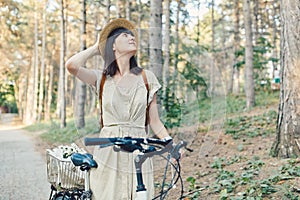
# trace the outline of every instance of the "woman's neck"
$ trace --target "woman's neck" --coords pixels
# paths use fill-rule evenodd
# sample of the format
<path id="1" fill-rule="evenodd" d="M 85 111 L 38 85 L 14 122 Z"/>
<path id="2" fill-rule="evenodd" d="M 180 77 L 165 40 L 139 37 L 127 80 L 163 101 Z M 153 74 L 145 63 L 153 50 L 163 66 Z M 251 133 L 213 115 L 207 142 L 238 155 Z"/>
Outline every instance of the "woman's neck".
<path id="1" fill-rule="evenodd" d="M 117 62 L 119 70 L 120 75 L 122 76 L 126 74 L 129 74 L 130 72 L 130 58 L 127 56 L 123 56 L 118 58 L 117 57 Z"/>

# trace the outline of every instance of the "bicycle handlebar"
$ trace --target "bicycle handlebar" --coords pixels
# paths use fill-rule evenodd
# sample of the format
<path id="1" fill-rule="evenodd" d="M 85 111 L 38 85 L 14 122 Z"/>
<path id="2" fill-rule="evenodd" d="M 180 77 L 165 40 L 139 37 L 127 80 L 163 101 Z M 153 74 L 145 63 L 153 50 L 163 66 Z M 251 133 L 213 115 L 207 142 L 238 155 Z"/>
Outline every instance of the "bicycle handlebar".
<path id="1" fill-rule="evenodd" d="M 91 146 L 98 145 L 102 148 L 110 146 L 114 146 L 114 149 L 116 151 L 122 150 L 128 152 L 132 152 L 139 149 L 140 153 L 135 157 L 134 162 L 136 168 L 137 182 L 137 190 L 139 193 L 145 191 L 145 185 L 143 184 L 142 171 L 142 165 L 147 158 L 157 155 L 164 157 L 168 161 L 165 170 L 163 184 L 165 181 L 165 177 L 168 164 L 169 162 L 173 166 L 176 171 L 172 178 L 172 183 L 166 190 L 162 187 L 161 195 L 153 199 L 157 199 L 159 197 L 165 197 L 169 190 L 175 185 L 178 180 L 181 180 L 181 186 L 183 183 L 180 174 L 180 160 L 181 154 L 180 149 L 184 148 L 189 151 L 193 151 L 187 147 L 187 142 L 183 141 L 180 141 L 175 145 L 172 140 L 163 140 L 152 138 L 146 138 L 118 137 L 113 138 L 85 138 L 84 143 L 87 146 Z M 177 162 L 177 164 L 170 162 L 170 158 L 174 158 Z M 169 156 L 165 157 L 161 155 L 167 152 Z M 117 145 L 120 149 L 115 149 Z M 181 195 L 182 197 L 183 191 L 183 186 Z M 176 173 L 177 177 L 174 177 Z M 143 147 L 146 146 L 147 148 Z"/>
<path id="2" fill-rule="evenodd" d="M 139 151 L 144 153 L 159 154 L 163 154 L 163 153 L 168 151 L 170 152 L 172 157 L 176 159 L 176 160 L 180 158 L 180 154 L 179 150 L 184 147 L 188 150 L 190 149 L 186 148 L 188 142 L 182 141 L 181 141 L 176 145 L 173 146 L 173 144 L 172 140 L 163 140 L 152 138 L 142 138 L 122 137 L 117 137 L 113 138 L 85 138 L 84 142 L 86 146 L 90 146 L 99 145 L 101 149 L 102 148 L 115 145 L 120 146 L 122 150 L 124 150 L 128 152 L 132 152 L 136 150 L 140 150 Z M 163 147 L 165 147 L 160 150 L 156 150 L 152 145 L 159 145 Z M 150 147 L 147 149 L 143 148 L 141 144 L 147 145 Z"/>
<path id="3" fill-rule="evenodd" d="M 156 144 L 160 145 L 165 146 L 171 141 L 167 140 L 167 141 L 151 138 L 141 138 L 123 137 L 116 137 L 114 138 L 85 138 L 84 142 L 86 146 L 100 145 L 105 146 L 117 145 L 142 144 L 148 145 L 152 144 Z"/>

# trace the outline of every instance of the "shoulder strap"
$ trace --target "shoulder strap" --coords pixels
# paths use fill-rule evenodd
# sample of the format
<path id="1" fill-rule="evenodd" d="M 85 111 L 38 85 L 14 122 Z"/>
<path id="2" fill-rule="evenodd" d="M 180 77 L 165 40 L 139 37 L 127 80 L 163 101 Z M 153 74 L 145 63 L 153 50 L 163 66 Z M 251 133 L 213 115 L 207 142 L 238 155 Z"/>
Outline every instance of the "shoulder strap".
<path id="1" fill-rule="evenodd" d="M 100 120 L 101 128 L 103 128 L 103 122 L 102 107 L 102 99 L 103 89 L 106 77 L 106 74 L 102 73 L 102 75 L 99 92 L 99 96 L 100 112 Z"/>
<path id="2" fill-rule="evenodd" d="M 145 120 L 146 133 L 148 133 L 148 129 L 147 127 L 149 123 L 149 108 L 148 104 L 149 94 L 149 87 L 146 75 L 144 70 L 142 70 L 142 75 L 146 89 L 147 89 L 147 102 L 146 107 L 147 105 L 146 110 L 146 122 Z"/>

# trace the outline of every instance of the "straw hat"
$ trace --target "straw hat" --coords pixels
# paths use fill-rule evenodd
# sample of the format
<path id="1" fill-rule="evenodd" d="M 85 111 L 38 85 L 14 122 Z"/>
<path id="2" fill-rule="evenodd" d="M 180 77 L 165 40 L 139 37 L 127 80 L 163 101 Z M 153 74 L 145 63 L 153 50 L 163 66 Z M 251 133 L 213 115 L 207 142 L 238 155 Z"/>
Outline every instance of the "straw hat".
<path id="1" fill-rule="evenodd" d="M 106 44 L 106 41 L 110 33 L 114 30 L 118 28 L 124 28 L 130 30 L 134 35 L 136 44 L 138 44 L 137 30 L 135 29 L 135 25 L 131 22 L 123 18 L 117 18 L 119 19 L 115 19 L 108 23 L 103 29 L 100 34 L 99 43 L 99 49 L 102 56 L 104 55 L 105 48 Z"/>

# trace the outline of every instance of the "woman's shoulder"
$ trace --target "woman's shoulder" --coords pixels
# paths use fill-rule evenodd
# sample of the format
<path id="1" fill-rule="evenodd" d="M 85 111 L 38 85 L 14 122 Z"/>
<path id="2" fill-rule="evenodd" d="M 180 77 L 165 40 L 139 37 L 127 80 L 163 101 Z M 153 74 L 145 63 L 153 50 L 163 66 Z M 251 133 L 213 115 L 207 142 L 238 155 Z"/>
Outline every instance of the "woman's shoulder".
<path id="1" fill-rule="evenodd" d="M 97 69 L 92 69 L 92 70 L 97 77 L 97 80 L 100 80 L 102 78 L 103 70 Z"/>
<path id="2" fill-rule="evenodd" d="M 152 78 L 150 79 L 155 78 L 156 78 L 155 74 L 150 70 L 146 69 L 142 69 L 144 70 L 147 77 L 148 78 Z"/>
<path id="3" fill-rule="evenodd" d="M 156 75 L 150 70 L 143 69 L 145 70 L 145 72 L 147 80 L 150 85 L 153 84 L 160 84 L 158 80 Z"/>

